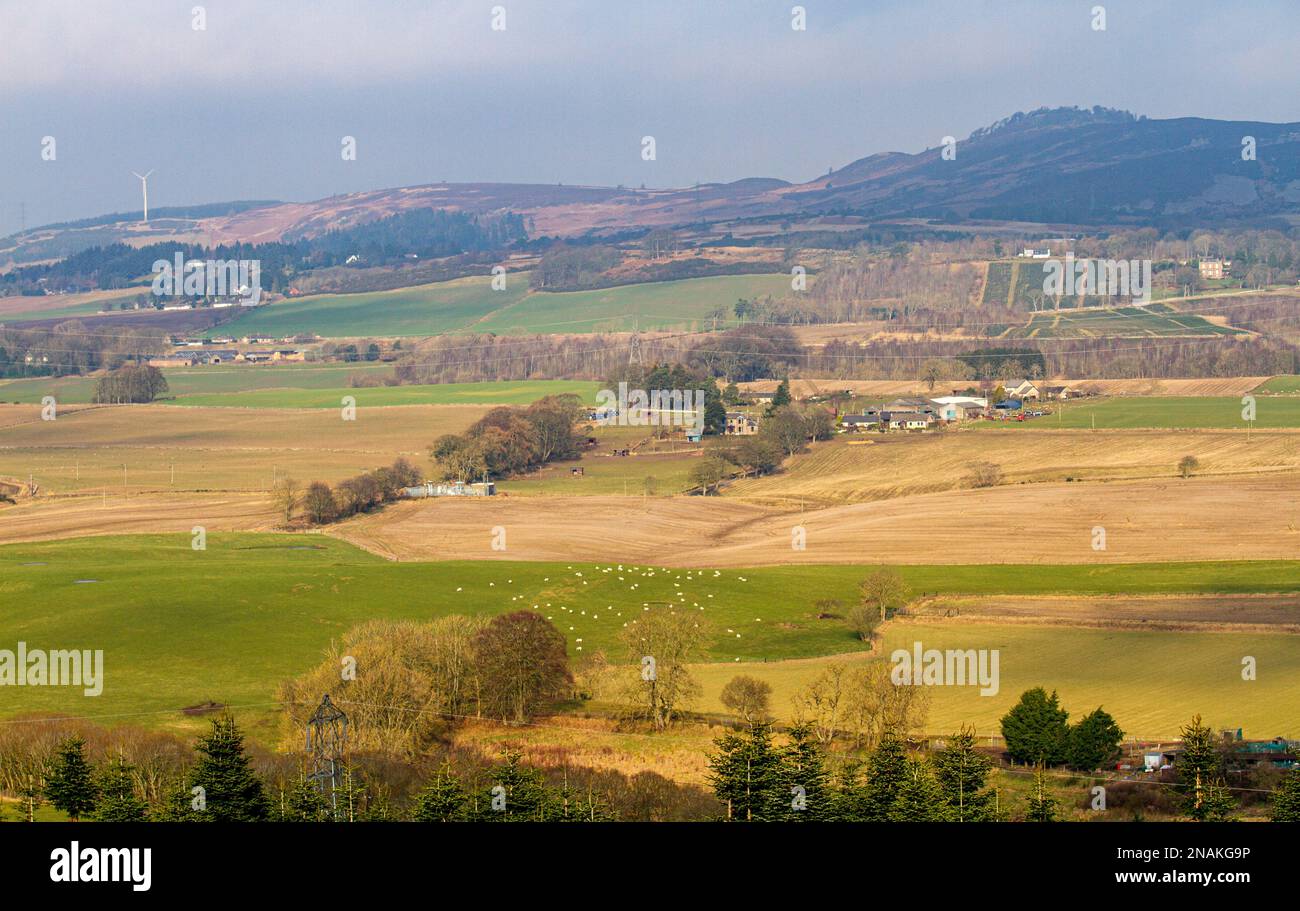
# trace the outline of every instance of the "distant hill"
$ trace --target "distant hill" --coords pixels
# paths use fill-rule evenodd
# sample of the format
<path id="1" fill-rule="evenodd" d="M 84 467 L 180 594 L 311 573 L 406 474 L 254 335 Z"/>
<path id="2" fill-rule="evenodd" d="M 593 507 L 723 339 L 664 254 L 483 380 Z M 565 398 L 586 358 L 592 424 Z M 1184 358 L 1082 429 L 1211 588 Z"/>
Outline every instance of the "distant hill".
<path id="1" fill-rule="evenodd" d="M 872 218 L 917 217 L 960 223 L 973 220 L 1094 225 L 1171 227 L 1270 222 L 1281 228 L 1295 224 L 1300 213 L 1300 123 L 1280 124 L 1188 118 L 1154 120 L 1108 109 L 1083 110 L 1064 108 L 1016 114 L 957 143 L 953 160 L 943 160 L 942 145 L 915 155 L 893 154 L 871 156 L 787 193 L 801 211 L 842 211 Z M 1254 137 L 1255 161 L 1242 160 L 1243 137 Z"/>
<path id="2" fill-rule="evenodd" d="M 37 229 L 0 241 L 0 261 L 29 262 L 65 255 L 93 244 L 121 240 L 138 244 L 167 239 L 261 242 L 312 236 L 420 207 L 480 213 L 510 211 L 526 218 L 530 236 L 612 235 L 654 227 L 798 221 L 831 216 L 851 216 L 868 223 L 912 221 L 932 225 L 1041 225 L 1052 230 L 1148 227 L 1160 228 L 1246 226 L 1287 228 L 1300 222 L 1300 125 L 1187 118 L 1157 120 L 1109 109 L 1057 108 L 1018 113 L 956 142 L 954 158 L 946 161 L 941 144 L 919 153 L 877 153 L 800 185 L 762 177 L 688 188 L 650 190 L 606 187 L 500 183 L 434 184 L 362 192 L 302 203 L 227 203 L 158 212 L 147 230 L 130 215 L 103 217 Z M 1255 160 L 1242 160 L 1243 138 L 1254 137 Z"/>

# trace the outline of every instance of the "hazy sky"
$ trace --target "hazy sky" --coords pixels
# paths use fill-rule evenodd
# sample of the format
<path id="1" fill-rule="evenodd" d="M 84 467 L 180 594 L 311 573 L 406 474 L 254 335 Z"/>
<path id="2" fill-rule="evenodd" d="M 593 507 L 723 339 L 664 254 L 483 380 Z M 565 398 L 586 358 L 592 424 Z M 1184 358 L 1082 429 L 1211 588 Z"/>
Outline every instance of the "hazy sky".
<path id="1" fill-rule="evenodd" d="M 129 171 L 157 169 L 149 187 L 151 207 L 247 198 L 312 199 L 340 192 L 437 181 L 521 181 L 668 186 L 763 175 L 802 181 L 874 152 L 920 150 L 1013 113 L 1046 105 L 1111 105 L 1154 117 L 1191 116 L 1298 122 L 1300 4 L 1293 0 L 898 0 L 805 0 L 807 30 L 791 29 L 791 0 L 445 0 L 258 0 L 208 0 L 205 31 L 192 29 L 194 0 L 0 0 L 0 235 L 18 229 L 21 203 L 29 225 L 140 208 L 139 185 Z M 1091 10 L 1098 2 L 1106 8 L 1106 31 L 1093 31 Z M 357 161 L 341 160 L 340 140 L 356 136 Z M 640 140 L 655 136 L 657 161 L 642 161 Z M 56 161 L 40 158 L 45 136 L 55 138 Z M 490 28 L 495 6 L 506 9 L 505 31 Z"/>

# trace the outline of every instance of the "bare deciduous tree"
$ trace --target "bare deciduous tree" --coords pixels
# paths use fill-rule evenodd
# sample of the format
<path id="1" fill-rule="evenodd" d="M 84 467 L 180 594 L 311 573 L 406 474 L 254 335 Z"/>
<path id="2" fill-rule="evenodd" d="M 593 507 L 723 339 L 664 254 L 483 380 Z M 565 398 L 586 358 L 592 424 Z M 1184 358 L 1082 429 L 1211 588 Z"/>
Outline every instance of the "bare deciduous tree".
<path id="1" fill-rule="evenodd" d="M 285 476 L 277 479 L 274 483 L 272 490 L 272 498 L 276 508 L 280 514 L 285 525 L 290 524 L 294 514 L 300 503 L 301 497 L 299 485 L 293 478 Z"/>
<path id="2" fill-rule="evenodd" d="M 770 699 L 772 688 L 769 683 L 747 675 L 737 675 L 726 684 L 721 693 L 721 702 L 741 720 L 749 724 L 765 720 L 769 715 Z"/>
<path id="3" fill-rule="evenodd" d="M 626 716 L 650 721 L 658 731 L 668 727 L 690 701 L 698 695 L 700 687 L 688 670 L 688 663 L 702 659 L 709 628 L 698 617 L 666 607 L 656 607 L 628 625 L 620 635 L 633 666 L 627 677 L 622 699 Z"/>
<path id="4" fill-rule="evenodd" d="M 861 603 L 878 615 L 880 622 L 886 620 L 889 611 L 898 609 L 905 604 L 909 594 L 909 589 L 899 573 L 893 569 L 884 568 L 874 572 L 860 583 Z"/>

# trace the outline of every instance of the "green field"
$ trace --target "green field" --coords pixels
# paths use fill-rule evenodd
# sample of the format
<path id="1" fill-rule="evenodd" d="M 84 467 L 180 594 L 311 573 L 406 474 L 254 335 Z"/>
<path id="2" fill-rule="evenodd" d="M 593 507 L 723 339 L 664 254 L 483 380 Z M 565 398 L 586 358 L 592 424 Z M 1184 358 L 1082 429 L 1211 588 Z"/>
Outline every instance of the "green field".
<path id="1" fill-rule="evenodd" d="M 347 386 L 352 375 L 392 376 L 392 366 L 387 364 L 302 364 L 267 365 L 218 365 L 189 368 L 163 368 L 169 387 L 168 396 L 182 396 L 233 393 L 273 389 L 331 389 Z M 0 380 L 0 402 L 38 403 L 44 395 L 53 395 L 62 404 L 85 404 L 91 401 L 96 380 L 92 377 L 68 376 L 67 377 Z"/>
<path id="2" fill-rule="evenodd" d="M 1256 391 L 1261 393 L 1284 394 L 1293 394 L 1300 393 L 1300 376 L 1294 375 L 1285 375 L 1271 378 L 1259 387 Z"/>
<path id="3" fill-rule="evenodd" d="M 1162 304 L 1153 304 L 1143 307 L 1099 308 L 1050 310 L 1033 314 L 1026 325 L 1009 329 L 1000 334 L 1005 338 L 1067 338 L 1221 336 L 1241 334 L 1240 330 L 1215 324 L 1198 315 L 1178 312 Z"/>
<path id="4" fill-rule="evenodd" d="M 867 567 L 829 566 L 687 571 L 617 565 L 495 562 L 391 563 L 324 535 L 210 534 L 206 551 L 191 551 L 189 535 L 120 536 L 0 546 L 0 587 L 6 607 L 0 619 L 0 647 L 14 649 L 19 639 L 32 648 L 103 649 L 106 679 L 103 695 L 91 698 L 63 687 L 0 688 L 0 716 L 27 711 L 62 711 L 82 715 L 157 712 L 161 724 L 181 708 L 208 700 L 245 705 L 267 703 L 281 680 L 312 668 L 331 639 L 370 617 L 425 619 L 451 613 L 490 614 L 536 606 L 564 632 L 574 657 L 603 650 L 617 661 L 624 657 L 617 637 L 626 622 L 669 603 L 701 615 L 714 630 L 710 659 L 731 664 L 858 652 L 861 646 L 840 620 L 817 620 L 817 600 L 832 597 L 851 604 Z M 1264 562 L 1035 566 L 907 566 L 900 569 L 914 592 L 964 594 L 1223 592 L 1300 592 L 1300 562 Z M 1142 672 L 1181 679 L 1193 664 L 1172 660 Z M 1146 658 L 1131 651 L 1125 653 L 1136 676 Z M 1300 653 L 1290 637 L 1292 660 Z"/>
<path id="5" fill-rule="evenodd" d="M 379 292 L 317 295 L 288 299 L 250 310 L 228 323 L 208 331 L 208 336 L 260 334 L 282 337 L 297 333 L 313 332 L 325 337 L 396 336 L 424 336 L 466 330 L 478 320 L 498 309 L 517 302 L 528 293 L 527 274 L 509 275 L 506 290 L 493 291 L 489 276 L 468 278 Z"/>
<path id="6" fill-rule="evenodd" d="M 534 380 L 399 386 L 349 387 L 346 382 L 353 375 L 391 376 L 391 365 L 328 365 L 179 368 L 164 370 L 171 391 L 161 401 L 169 404 L 201 406 L 283 408 L 338 408 L 342 397 L 350 394 L 361 404 L 376 406 L 415 404 L 528 404 L 547 395 L 573 393 L 594 404 L 599 382 L 562 380 Z M 54 395 L 61 405 L 90 403 L 96 380 L 88 377 L 36 378 L 0 382 L 0 403 L 38 404 L 44 395 Z"/>
<path id="7" fill-rule="evenodd" d="M 925 648 L 999 650 L 999 692 L 982 697 L 977 687 L 933 686 L 926 731 L 941 735 L 971 724 L 982 734 L 997 734 L 1001 718 L 1024 690 L 1037 686 L 1057 690 L 1073 721 L 1100 705 L 1113 715 L 1128 737 L 1175 739 L 1181 726 L 1198 713 L 1216 730 L 1242 727 L 1247 738 L 1300 737 L 1300 708 L 1296 704 L 1295 681 L 1300 675 L 1300 642 L 1295 635 L 1241 633 L 1144 631 L 985 624 L 963 625 L 910 622 L 891 623 L 878 655 L 886 658 L 895 648 L 910 650 L 917 641 Z M 695 672 L 705 692 L 702 710 L 725 713 L 718 696 L 726 682 L 739 672 L 766 680 L 773 688 L 772 707 L 780 717 L 789 718 L 791 695 L 824 669 L 825 661 L 706 665 Z M 1241 659 L 1248 654 L 1256 659 L 1262 671 L 1254 682 L 1241 679 Z"/>
<path id="8" fill-rule="evenodd" d="M 669 496 L 683 493 L 698 486 L 691 479 L 691 472 L 700 462 L 687 453 L 657 452 L 643 452 L 631 457 L 586 454 L 579 462 L 560 462 L 548 465 L 525 477 L 508 479 L 498 482 L 498 490 L 513 496 L 615 496 L 630 495 Z M 722 447 L 724 440 L 706 437 L 705 448 Z M 596 438 L 604 443 L 610 438 L 604 430 L 596 430 Z M 572 475 L 570 468 L 580 464 L 583 469 L 581 477 Z M 682 443 L 675 444 L 682 450 L 697 448 L 698 444 Z M 628 444 L 645 435 L 639 432 L 635 437 L 627 436 Z M 648 487 L 646 479 L 653 479 Z"/>
<path id="9" fill-rule="evenodd" d="M 1011 262 L 989 262 L 986 271 L 985 285 L 982 297 L 982 305 L 1000 308 L 1007 306 L 1011 288 L 1013 268 Z"/>
<path id="10" fill-rule="evenodd" d="M 562 333 L 627 331 L 637 327 L 643 330 L 680 328 L 705 321 L 716 308 L 725 308 L 727 319 L 734 318 L 731 309 L 738 299 L 767 296 L 782 297 L 790 293 L 789 275 L 738 275 L 630 285 L 594 291 L 531 294 L 515 305 L 502 309 L 475 326 L 473 330 L 501 333 Z"/>
<path id="11" fill-rule="evenodd" d="M 1234 397 L 1145 396 L 1071 400 L 1064 403 L 1047 403 L 1044 408 L 1054 413 L 1022 422 L 1010 421 L 979 421 L 969 425 L 980 432 L 1016 429 L 1075 429 L 1095 427 L 1099 429 L 1229 429 L 1245 431 L 1249 425 L 1242 419 L 1242 400 Z M 1254 429 L 1300 428 L 1300 400 L 1264 397 L 1257 400 Z"/>
<path id="12" fill-rule="evenodd" d="M 567 380 L 537 380 L 381 387 L 317 389 L 271 389 L 241 392 L 186 395 L 178 397 L 173 404 L 216 407 L 267 408 L 338 408 L 343 396 L 353 396 L 358 406 L 383 406 L 431 404 L 529 404 L 548 395 L 576 394 L 586 403 L 595 404 L 596 394 L 602 384 L 596 382 Z"/>
<path id="13" fill-rule="evenodd" d="M 704 321 L 716 307 L 731 308 L 738 298 L 790 293 L 788 275 L 735 275 L 621 286 L 604 290 L 554 293 L 530 291 L 526 272 L 509 275 L 506 290 L 493 291 L 490 276 L 476 277 L 380 292 L 318 295 L 290 299 L 250 310 L 229 323 L 208 331 L 208 335 L 269 334 L 277 337 L 311 331 L 325 337 L 426 336 L 453 333 L 575 333 L 680 328 Z"/>

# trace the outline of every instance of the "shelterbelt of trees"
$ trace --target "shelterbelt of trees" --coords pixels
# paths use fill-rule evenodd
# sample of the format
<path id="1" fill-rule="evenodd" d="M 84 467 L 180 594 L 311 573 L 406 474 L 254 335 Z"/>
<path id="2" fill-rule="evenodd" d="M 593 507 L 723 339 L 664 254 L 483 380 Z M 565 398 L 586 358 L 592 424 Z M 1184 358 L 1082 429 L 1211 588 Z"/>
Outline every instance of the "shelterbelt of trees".
<path id="1" fill-rule="evenodd" d="M 168 336 L 157 331 L 126 328 L 109 333 L 90 331 L 78 320 L 70 320 L 49 328 L 0 327 L 0 377 L 56 376 L 87 373 L 103 369 L 111 369 L 164 352 L 168 347 Z"/>
<path id="2" fill-rule="evenodd" d="M 571 394 L 547 396 L 523 408 L 505 406 L 494 408 L 462 434 L 448 434 L 438 438 L 429 448 L 429 453 L 444 480 L 469 481 L 479 480 L 489 474 L 496 479 L 529 471 L 547 462 L 577 458 L 585 438 L 576 431 L 577 424 L 585 415 L 585 409 L 579 397 Z"/>
<path id="3" fill-rule="evenodd" d="M 99 377 L 96 382 L 92 401 L 101 404 L 121 404 L 125 403 L 138 404 L 151 402 L 169 390 L 168 383 L 161 370 L 150 365 L 129 365 Z"/>
<path id="4" fill-rule="evenodd" d="M 973 379 L 1026 375 L 1037 366 L 1039 376 L 1088 376 L 1126 378 L 1265 376 L 1295 373 L 1300 365 L 1300 350 L 1284 339 L 1262 336 L 1162 339 L 1017 339 L 1013 348 L 990 339 L 877 337 L 864 341 L 834 339 L 822 345 L 801 345 L 791 327 L 754 324 L 723 331 L 647 337 L 640 340 L 644 358 L 706 371 L 723 384 L 802 375 L 851 379 L 919 379 L 926 362 L 939 361 L 949 365 L 944 379 Z M 627 334 L 575 336 L 451 336 L 426 339 L 405 346 L 395 368 L 396 384 L 553 379 L 604 380 L 626 364 L 629 344 Z M 1265 328 L 1291 316 L 1292 301 L 1259 301 L 1260 311 L 1242 322 Z"/>
<path id="5" fill-rule="evenodd" d="M 804 724 L 777 736 L 766 721 L 754 720 L 716 738 L 708 755 L 709 795 L 645 772 L 633 777 L 568 765 L 557 784 L 555 773 L 525 764 L 520 750 L 504 748 L 497 763 L 427 756 L 400 766 L 357 752 L 342 762 L 332 795 L 319 789 L 296 760 L 282 755 L 251 755 L 233 716 L 216 717 L 188 756 L 176 739 L 163 735 L 151 740 L 106 737 L 101 730 L 68 732 L 76 722 L 51 722 L 26 741 L 1 743 L 21 818 L 31 819 L 46 802 L 72 819 L 111 822 L 357 822 L 406 820 L 416 822 L 603 822 L 678 819 L 784 823 L 821 822 L 1052 822 L 1063 818 L 1066 809 L 1046 765 L 1038 765 L 1023 799 L 989 784 L 996 760 L 977 748 L 974 733 L 961 729 L 933 751 L 915 751 L 903 736 L 889 731 L 866 754 L 837 762 Z M 1153 803 L 1168 816 L 1199 822 L 1232 822 L 1243 808 L 1226 785 L 1213 732 L 1196 718 L 1185 729 L 1176 778 L 1143 803 L 1134 801 L 1133 818 Z M 1284 773 L 1263 799 L 1253 787 L 1251 812 L 1281 822 L 1300 822 L 1300 769 Z M 1120 810 L 1134 795 L 1116 785 L 1110 806 Z M 89 756 L 87 732 L 96 741 Z"/>

